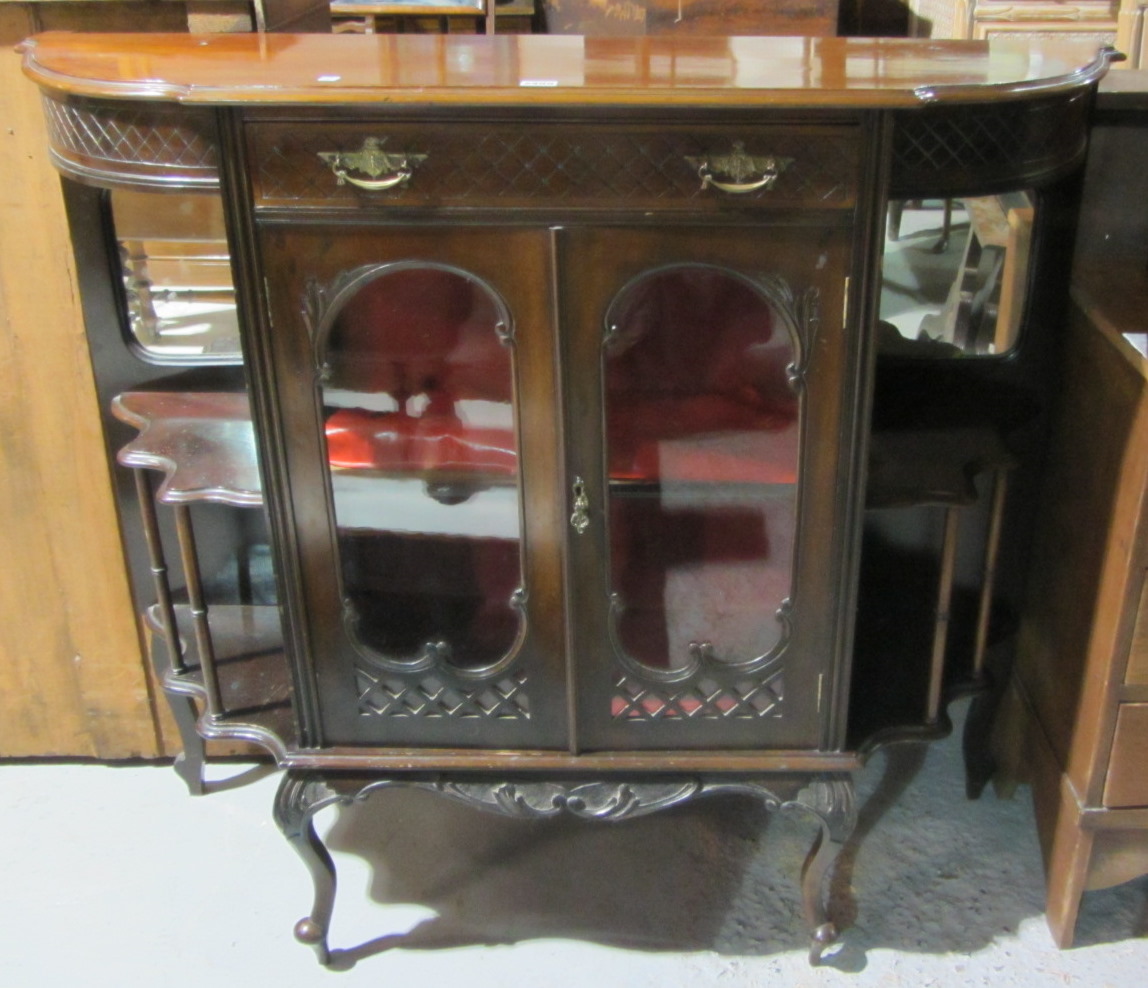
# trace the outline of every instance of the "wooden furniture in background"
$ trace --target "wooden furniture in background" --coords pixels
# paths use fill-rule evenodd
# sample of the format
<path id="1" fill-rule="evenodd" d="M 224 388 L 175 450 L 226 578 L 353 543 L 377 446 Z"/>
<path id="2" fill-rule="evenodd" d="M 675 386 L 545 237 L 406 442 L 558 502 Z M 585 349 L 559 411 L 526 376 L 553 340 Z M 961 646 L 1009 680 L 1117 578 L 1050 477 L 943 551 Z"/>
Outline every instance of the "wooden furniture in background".
<path id="1" fill-rule="evenodd" d="M 258 32 L 330 32 L 332 23 L 331 0 L 252 0 L 254 17 L 253 29 Z M 193 31 L 197 29 L 189 25 Z"/>
<path id="2" fill-rule="evenodd" d="M 1125 8 L 1122 12 L 1122 21 L 1123 33 L 1120 38 L 1127 39 L 1129 55 L 1135 68 L 1148 68 L 1148 5 L 1138 1 L 1136 4 Z"/>
<path id="3" fill-rule="evenodd" d="M 373 0 L 331 0 L 330 6 L 334 30 L 338 32 L 381 33 L 400 31 L 429 22 L 446 34 L 454 29 L 466 32 L 483 31 L 494 33 L 494 13 L 493 0 L 401 0 L 397 2 Z"/>
<path id="4" fill-rule="evenodd" d="M 727 3 L 716 0 L 537 0 L 537 30 L 547 33 L 626 36 L 638 35 L 723 36 L 753 35 L 824 36 L 837 34 L 838 0 L 733 0 Z"/>
<path id="5" fill-rule="evenodd" d="M 1128 68 L 1146 67 L 1148 63 L 1143 61 L 1143 29 L 1144 7 L 1142 0 L 909 0 L 908 36 L 916 37 L 967 39 L 1061 37 L 1090 38 L 1101 44 L 1110 44 L 1129 56 Z"/>
<path id="6" fill-rule="evenodd" d="M 1019 780 L 1031 782 L 1048 881 L 1047 918 L 1058 945 L 1071 946 L 1082 894 L 1148 873 L 1148 435 L 1148 178 L 1142 165 L 1148 155 L 1148 78 L 1142 73 L 1112 75 L 1112 92 L 1102 95 L 1090 152 L 1073 280 L 1073 301 L 1063 361 L 1061 393 L 1039 521 L 1029 597 L 1022 619 L 1015 670 L 997 727 L 996 747 L 1005 786 Z"/>
<path id="7" fill-rule="evenodd" d="M 332 0 L 331 11 L 334 31 L 338 33 L 435 33 L 529 33 L 535 28 L 535 0 L 409 0 Z"/>

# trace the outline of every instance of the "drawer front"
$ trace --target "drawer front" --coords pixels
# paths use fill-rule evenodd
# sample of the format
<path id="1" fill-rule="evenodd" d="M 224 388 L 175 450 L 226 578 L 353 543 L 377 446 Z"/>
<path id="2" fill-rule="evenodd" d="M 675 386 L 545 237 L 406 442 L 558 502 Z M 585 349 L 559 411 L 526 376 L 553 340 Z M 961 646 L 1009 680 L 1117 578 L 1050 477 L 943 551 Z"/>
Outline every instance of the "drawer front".
<path id="1" fill-rule="evenodd" d="M 268 122 L 250 124 L 247 137 L 257 206 L 360 209 L 365 207 L 565 209 L 623 208 L 720 212 L 747 207 L 850 208 L 855 203 L 860 156 L 858 127 L 846 125 L 802 125 L 695 127 L 478 124 L 449 121 L 378 123 Z M 410 178 L 398 180 L 405 167 Z"/>
<path id="2" fill-rule="evenodd" d="M 1120 705 L 1104 794 L 1104 805 L 1110 808 L 1148 806 L 1148 703 L 1127 703 Z"/>
<path id="3" fill-rule="evenodd" d="M 1142 584 L 1139 604 L 1136 616 L 1126 672 L 1125 681 L 1128 685 L 1148 685 L 1148 578 Z"/>

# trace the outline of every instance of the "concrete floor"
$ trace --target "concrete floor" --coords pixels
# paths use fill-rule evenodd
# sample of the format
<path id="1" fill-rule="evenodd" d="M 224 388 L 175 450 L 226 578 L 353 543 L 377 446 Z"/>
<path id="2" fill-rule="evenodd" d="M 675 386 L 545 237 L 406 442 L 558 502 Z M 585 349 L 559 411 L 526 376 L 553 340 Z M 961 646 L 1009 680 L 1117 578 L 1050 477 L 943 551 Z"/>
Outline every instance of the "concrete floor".
<path id="1" fill-rule="evenodd" d="M 155 766 L 0 765 L 9 810 L 0 819 L 0 869 L 6 892 L 0 901 L 2 986 L 202 986 L 214 978 L 245 986 L 379 985 L 556 986 L 876 986 L 1071 985 L 1124 987 L 1143 984 L 1148 964 L 1148 880 L 1086 895 L 1075 950 L 1057 951 L 1043 921 L 1040 857 L 1028 798 L 965 800 L 959 738 L 924 747 L 902 746 L 875 756 L 858 780 L 862 819 L 833 876 L 833 908 L 845 931 L 841 948 L 819 969 L 809 968 L 796 891 L 796 874 L 814 829 L 801 817 L 767 817 L 753 801 L 724 797 L 618 825 L 570 820 L 524 822 L 484 815 L 425 794 L 395 791 L 348 810 L 327 810 L 318 818 L 336 852 L 341 883 L 332 932 L 336 969 L 323 971 L 290 932 L 310 904 L 310 880 L 270 819 L 275 777 L 233 765 L 212 765 L 212 778 L 239 780 L 192 799 L 169 769 Z"/>

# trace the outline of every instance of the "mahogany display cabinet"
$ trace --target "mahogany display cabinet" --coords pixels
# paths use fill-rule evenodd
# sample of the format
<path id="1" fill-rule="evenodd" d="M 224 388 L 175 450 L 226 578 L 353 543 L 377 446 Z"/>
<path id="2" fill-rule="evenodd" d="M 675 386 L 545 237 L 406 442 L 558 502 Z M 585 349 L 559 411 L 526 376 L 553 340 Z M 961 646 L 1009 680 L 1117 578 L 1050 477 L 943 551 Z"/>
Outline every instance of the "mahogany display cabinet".
<path id="1" fill-rule="evenodd" d="M 311 823 L 319 808 L 406 784 L 502 813 L 625 819 L 712 793 L 749 793 L 774 810 L 805 810 L 819 826 L 801 881 L 814 958 L 837 934 L 824 905 L 823 875 L 857 819 L 851 774 L 880 739 L 941 731 L 953 682 L 980 680 L 997 566 L 1024 538 L 1000 538 L 1008 514 L 977 478 L 1016 472 L 1022 490 L 1033 447 L 1016 441 L 1016 394 L 1038 408 L 1043 369 L 1055 353 L 1060 261 L 1046 244 L 1068 233 L 1093 94 L 1110 56 L 1083 43 L 931 43 L 857 39 L 340 36 L 45 36 L 25 44 L 26 71 L 42 87 L 53 159 L 63 173 L 97 378 L 110 410 L 109 441 L 140 499 L 121 501 L 137 593 L 185 741 L 184 777 L 199 786 L 203 737 L 256 741 L 284 768 L 275 817 L 313 872 L 317 897 L 295 934 L 326 959 L 335 870 Z M 1028 216 L 1011 341 L 968 331 L 888 345 L 879 299 L 888 205 L 1019 194 Z M 946 509 L 945 538 L 907 594 L 866 575 L 870 522 L 928 505 Z M 953 659 L 957 544 L 953 508 L 992 504 L 969 662 Z M 994 290 L 954 297 L 949 330 L 1002 291 L 998 264 Z M 903 648 L 900 619 L 926 627 L 923 648 Z"/>

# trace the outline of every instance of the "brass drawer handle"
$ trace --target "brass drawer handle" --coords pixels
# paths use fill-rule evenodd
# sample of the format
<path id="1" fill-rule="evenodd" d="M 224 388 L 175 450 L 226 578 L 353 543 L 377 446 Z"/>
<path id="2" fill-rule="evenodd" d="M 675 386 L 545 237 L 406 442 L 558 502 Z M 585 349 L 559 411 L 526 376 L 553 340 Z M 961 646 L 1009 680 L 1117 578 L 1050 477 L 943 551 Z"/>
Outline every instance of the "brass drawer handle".
<path id="1" fill-rule="evenodd" d="M 581 477 L 576 477 L 572 486 L 573 500 L 573 511 L 569 522 L 578 535 L 583 535 L 590 525 L 589 516 L 590 502 L 586 493 L 585 484 Z"/>
<path id="2" fill-rule="evenodd" d="M 427 159 L 425 154 L 406 152 L 385 152 L 378 138 L 366 138 L 361 149 L 355 152 L 318 152 L 318 156 L 328 164 L 340 185 L 348 183 L 367 191 L 382 191 L 400 186 L 410 179 L 415 167 Z M 368 177 L 363 178 L 352 175 L 351 171 L 360 172 Z"/>
<path id="3" fill-rule="evenodd" d="M 373 191 L 379 191 L 393 188 L 409 180 L 411 173 L 402 169 L 386 179 L 376 180 L 359 179 L 347 174 L 345 170 L 334 166 L 332 170 L 337 178 L 337 184 L 341 185 L 348 182 L 353 185 L 360 188 Z"/>
<path id="4" fill-rule="evenodd" d="M 691 157 L 685 158 L 696 170 L 704 188 L 711 187 L 727 193 L 742 194 L 771 189 L 782 172 L 791 164 L 793 159 L 770 156 L 757 156 L 746 153 L 744 142 L 733 142 L 733 151 L 729 154 L 703 158 Z M 715 173 L 721 175 L 722 179 L 715 178 Z"/>
<path id="5" fill-rule="evenodd" d="M 702 180 L 703 186 L 711 186 L 724 192 L 736 194 L 743 194 L 763 189 L 770 189 L 779 175 L 775 172 L 767 174 L 757 181 L 745 183 L 733 183 L 723 182 L 713 178 L 706 170 L 699 170 L 699 175 Z"/>

